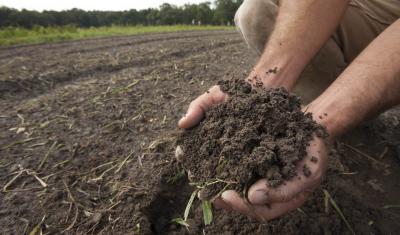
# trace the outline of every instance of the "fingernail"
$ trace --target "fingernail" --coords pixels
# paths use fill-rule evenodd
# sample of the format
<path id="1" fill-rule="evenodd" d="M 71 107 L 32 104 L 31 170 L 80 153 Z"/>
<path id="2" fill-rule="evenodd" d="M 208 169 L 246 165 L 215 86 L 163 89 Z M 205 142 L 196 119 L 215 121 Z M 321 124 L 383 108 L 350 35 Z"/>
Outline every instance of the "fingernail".
<path id="1" fill-rule="evenodd" d="M 267 196 L 265 192 L 266 191 L 260 190 L 258 190 L 254 192 L 251 196 L 251 200 L 250 200 L 252 204 L 266 204 L 267 202 L 268 197 Z"/>
<path id="2" fill-rule="evenodd" d="M 181 122 L 186 118 L 187 114 L 185 112 L 185 115 L 184 113 L 179 121 L 179 124 Z"/>
<path id="3" fill-rule="evenodd" d="M 226 191 L 225 191 L 221 194 L 221 198 L 225 203 L 227 200 L 226 201 L 227 197 L 229 197 L 228 194 L 230 194 Z"/>

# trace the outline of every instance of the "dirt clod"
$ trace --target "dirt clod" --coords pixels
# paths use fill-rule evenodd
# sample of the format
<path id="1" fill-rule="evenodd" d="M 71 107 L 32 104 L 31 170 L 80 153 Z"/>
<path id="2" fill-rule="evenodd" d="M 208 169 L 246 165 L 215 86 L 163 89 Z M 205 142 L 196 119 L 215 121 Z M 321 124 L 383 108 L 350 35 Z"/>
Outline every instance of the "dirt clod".
<path id="1" fill-rule="evenodd" d="M 311 157 L 311 162 L 316 163 L 318 162 L 318 158 L 314 156 Z"/>
<path id="2" fill-rule="evenodd" d="M 304 165 L 303 168 L 303 172 L 304 176 L 308 177 L 311 176 L 311 172 L 309 167 L 306 165 Z"/>

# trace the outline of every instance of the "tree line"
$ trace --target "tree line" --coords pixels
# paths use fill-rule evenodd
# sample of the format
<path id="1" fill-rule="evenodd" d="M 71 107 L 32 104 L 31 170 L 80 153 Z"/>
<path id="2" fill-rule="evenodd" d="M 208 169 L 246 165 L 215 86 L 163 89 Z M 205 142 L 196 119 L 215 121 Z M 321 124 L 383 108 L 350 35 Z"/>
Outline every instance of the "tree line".
<path id="1" fill-rule="evenodd" d="M 163 25 L 186 24 L 203 24 L 211 25 L 232 24 L 235 12 L 244 0 L 216 0 L 212 3 L 208 2 L 197 4 L 186 4 L 180 7 L 166 3 L 162 4 L 159 8 L 152 8 L 141 10 L 137 10 L 133 9 L 125 11 L 86 11 L 78 9 L 74 9 L 62 11 L 43 11 L 41 12 L 29 10 L 18 10 L 6 7 L 0 7 L 0 27 L 18 27 L 31 28 L 36 25 L 45 27 L 50 26 L 59 26 L 72 25 L 80 27 L 95 27 L 115 25 Z"/>

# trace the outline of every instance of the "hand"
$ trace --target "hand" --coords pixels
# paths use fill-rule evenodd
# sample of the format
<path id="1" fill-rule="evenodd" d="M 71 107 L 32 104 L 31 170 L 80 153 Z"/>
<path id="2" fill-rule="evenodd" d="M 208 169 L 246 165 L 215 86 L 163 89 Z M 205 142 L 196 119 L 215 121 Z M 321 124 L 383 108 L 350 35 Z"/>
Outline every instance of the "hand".
<path id="1" fill-rule="evenodd" d="M 207 110 L 212 106 L 221 103 L 228 101 L 228 95 L 221 91 L 220 87 L 216 85 L 212 87 L 205 93 L 200 96 L 190 103 L 189 107 L 185 116 L 181 118 L 178 124 L 180 128 L 188 129 L 193 127 L 197 125 L 204 117 Z"/>
<path id="2" fill-rule="evenodd" d="M 325 142 L 320 138 L 316 137 L 310 142 L 310 146 L 307 149 L 307 155 L 297 166 L 297 173 L 300 178 L 295 177 L 284 184 L 274 188 L 268 187 L 266 179 L 261 179 L 251 186 L 248 193 L 248 200 L 241 198 L 237 192 L 230 190 L 224 192 L 221 197 L 214 200 L 214 205 L 219 208 L 235 210 L 262 221 L 267 221 L 287 213 L 301 206 L 307 200 L 308 196 L 313 189 L 319 185 L 325 172 L 327 165 L 327 156 Z M 218 86 L 214 86 L 209 90 L 190 103 L 188 110 L 185 116 L 180 120 L 178 124 L 180 128 L 188 129 L 194 127 L 203 119 L 206 112 L 211 106 L 228 101 L 229 96 L 225 93 Z M 310 177 L 306 177 L 303 172 L 303 168 L 306 163 L 309 168 L 311 173 Z"/>
<path id="3" fill-rule="evenodd" d="M 267 187 L 267 179 L 261 179 L 251 186 L 248 193 L 248 200 L 241 198 L 239 194 L 233 190 L 229 190 L 222 193 L 221 198 L 214 199 L 214 204 L 217 208 L 230 209 L 237 211 L 262 221 L 267 221 L 285 214 L 301 206 L 307 199 L 311 191 L 319 185 L 325 172 L 327 165 L 327 154 L 324 140 L 318 137 L 314 137 L 307 149 L 307 156 L 297 164 L 297 176 L 291 179 L 285 183 L 275 188 Z M 306 163 L 311 173 L 307 178 L 304 174 L 303 168 Z"/>
<path id="4" fill-rule="evenodd" d="M 229 99 L 228 94 L 222 92 L 219 86 L 215 85 L 215 86 L 211 87 L 208 91 L 200 96 L 190 103 L 188 110 L 184 117 L 179 120 L 178 125 L 180 128 L 187 129 L 191 128 L 197 125 L 204 117 L 206 112 L 211 106 L 225 102 Z M 272 87 L 285 86 L 277 81 L 272 79 L 265 81 L 264 80 L 260 72 L 253 70 L 250 74 L 246 79 L 253 87 L 258 82 L 262 82 L 264 87 Z"/>

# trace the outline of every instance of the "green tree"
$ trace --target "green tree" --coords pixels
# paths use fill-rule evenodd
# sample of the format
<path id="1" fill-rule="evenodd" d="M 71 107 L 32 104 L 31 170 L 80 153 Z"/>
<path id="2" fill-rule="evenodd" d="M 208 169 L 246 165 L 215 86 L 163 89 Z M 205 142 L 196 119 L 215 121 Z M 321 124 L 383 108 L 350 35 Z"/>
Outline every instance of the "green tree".
<path id="1" fill-rule="evenodd" d="M 138 11 L 134 9 L 126 11 L 86 11 L 74 8 L 74 9 L 63 11 L 45 11 L 41 12 L 26 10 L 20 10 L 4 7 L 0 7 L 0 27 L 17 26 L 28 28 L 32 28 L 36 25 L 45 27 L 48 26 L 58 26 L 73 25 L 83 27 L 94 27 L 116 25 L 161 25 L 184 24 L 191 24 L 193 20 L 206 24 L 226 24 L 228 21 L 232 23 L 235 12 L 242 2 L 242 0 L 216 0 L 214 3 L 215 8 L 212 8 L 210 2 L 206 2 L 198 4 L 187 4 L 181 7 L 166 3 L 161 5 L 158 9 L 151 8 Z M 40 29 L 39 26 L 34 29 Z"/>
<path id="2" fill-rule="evenodd" d="M 214 23 L 219 24 L 227 24 L 228 22 L 233 23 L 234 16 L 236 11 L 243 1 L 244 0 L 216 0 L 214 3 L 216 7 L 214 13 Z"/>
<path id="3" fill-rule="evenodd" d="M 204 24 L 212 24 L 213 11 L 212 10 L 210 6 L 211 4 L 210 2 L 206 2 L 204 3 L 200 3 L 197 7 L 197 12 L 196 16 L 197 20 L 201 21 L 203 25 Z"/>

